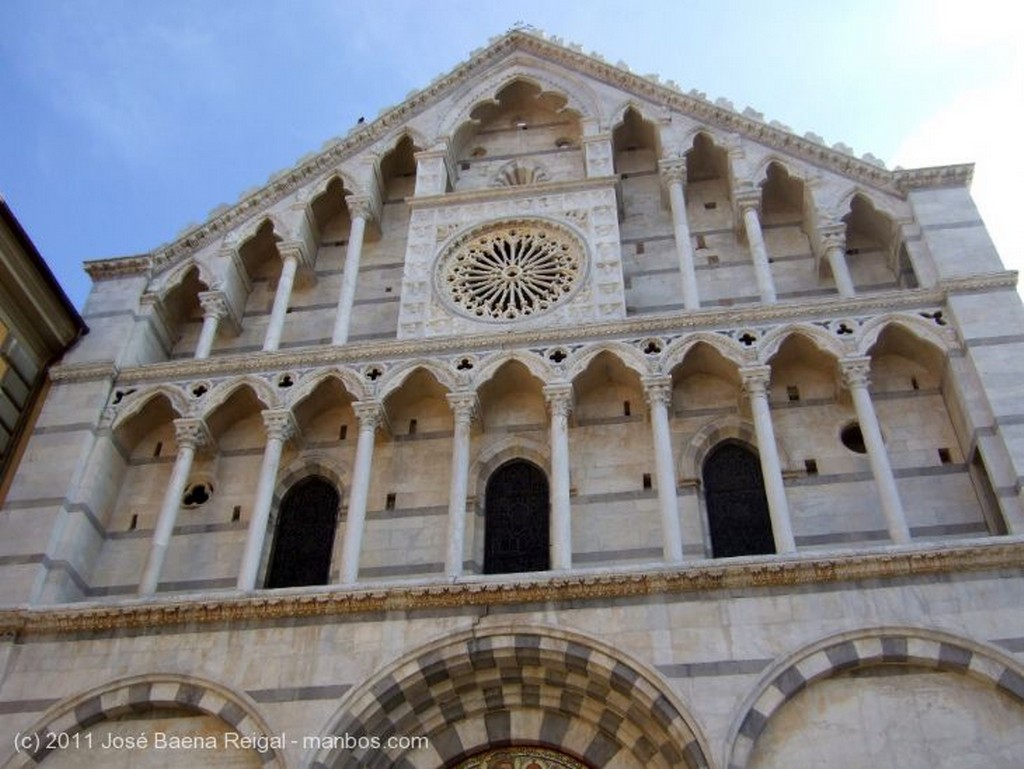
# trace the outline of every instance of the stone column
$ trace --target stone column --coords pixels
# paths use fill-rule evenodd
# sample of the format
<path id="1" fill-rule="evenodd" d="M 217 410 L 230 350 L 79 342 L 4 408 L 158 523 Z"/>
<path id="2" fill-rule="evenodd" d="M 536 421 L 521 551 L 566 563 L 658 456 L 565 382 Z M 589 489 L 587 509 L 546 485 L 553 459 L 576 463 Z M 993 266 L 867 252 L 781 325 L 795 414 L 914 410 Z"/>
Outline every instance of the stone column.
<path id="1" fill-rule="evenodd" d="M 371 215 L 371 207 L 369 199 L 349 196 L 346 200 L 351 218 L 351 224 L 340 293 L 337 306 L 335 324 L 331 342 L 336 345 L 345 344 L 348 339 L 351 315 L 358 278 L 359 267 L 366 225 Z"/>
<path id="2" fill-rule="evenodd" d="M 362 539 L 364 528 L 376 431 L 382 420 L 383 414 L 380 404 L 371 401 L 353 403 L 353 408 L 359 421 L 359 431 L 352 477 L 341 561 L 340 576 L 342 584 L 351 585 L 357 581 Z"/>
<path id="3" fill-rule="evenodd" d="M 139 596 L 152 596 L 156 591 L 166 552 L 173 530 L 188 480 L 195 454 L 198 449 L 213 444 L 206 424 L 200 419 L 184 418 L 174 420 L 176 439 L 178 450 L 170 481 L 165 493 L 162 506 L 156 525 L 150 550 L 139 587 Z"/>
<path id="4" fill-rule="evenodd" d="M 550 528 L 551 568 L 557 570 L 569 570 L 572 565 L 570 478 L 568 432 L 568 420 L 572 406 L 572 384 L 545 386 L 544 394 L 550 409 L 551 479 L 551 511 Z"/>
<path id="5" fill-rule="evenodd" d="M 855 289 L 846 260 L 846 249 L 845 228 L 844 224 L 826 228 L 821 233 L 825 258 L 828 262 L 839 295 L 843 297 L 855 297 Z"/>
<path id="6" fill-rule="evenodd" d="M 767 365 L 739 369 L 743 387 L 749 397 L 754 423 L 760 463 L 767 497 L 776 553 L 794 553 L 796 548 L 770 411 L 768 400 L 768 387 L 771 372 Z"/>
<path id="7" fill-rule="evenodd" d="M 869 391 L 870 357 L 858 357 L 845 359 L 840 361 L 843 380 L 850 392 L 874 477 L 891 539 L 897 543 L 909 543 L 911 537 L 898 491 Z"/>
<path id="8" fill-rule="evenodd" d="M 267 436 L 267 440 L 256 490 L 256 496 L 249 524 L 245 548 L 237 584 L 238 590 L 249 591 L 254 589 L 265 542 L 276 480 L 283 448 L 288 439 L 297 433 L 297 427 L 290 410 L 264 410 L 262 414 Z"/>
<path id="9" fill-rule="evenodd" d="M 445 574 L 450 578 L 461 576 L 463 568 L 464 541 L 469 464 L 470 434 L 471 424 L 476 408 L 476 394 L 459 392 L 447 394 L 447 399 L 452 409 L 454 418 L 454 431 L 450 485 Z"/>
<path id="10" fill-rule="evenodd" d="M 700 306 L 694 262 L 694 255 L 688 223 L 683 188 L 686 177 L 686 158 L 675 158 L 670 160 L 659 160 L 659 167 L 662 179 L 668 187 L 678 261 L 681 275 L 684 306 L 688 310 L 697 310 Z"/>
<path id="11" fill-rule="evenodd" d="M 761 300 L 764 304 L 772 304 L 776 302 L 776 292 L 767 250 L 763 237 L 759 216 L 760 193 L 738 197 L 736 202 L 741 214 L 750 251 Z"/>
<path id="12" fill-rule="evenodd" d="M 199 360 L 208 358 L 215 340 L 220 322 L 224 318 L 230 314 L 226 298 L 220 291 L 208 291 L 198 294 L 199 301 L 204 313 L 202 328 L 195 352 L 195 359 Z"/>
<path id="13" fill-rule="evenodd" d="M 660 376 L 643 380 L 650 412 L 655 457 L 659 504 L 663 534 L 663 546 L 664 560 L 671 564 L 680 564 L 683 559 L 681 531 L 679 517 L 676 477 L 672 450 L 668 411 L 672 394 L 672 381 L 670 376 Z"/>
<path id="14" fill-rule="evenodd" d="M 263 347 L 263 351 L 274 351 L 278 349 L 296 273 L 299 263 L 300 251 L 296 248 L 286 248 L 282 243 L 278 247 L 283 263 Z"/>

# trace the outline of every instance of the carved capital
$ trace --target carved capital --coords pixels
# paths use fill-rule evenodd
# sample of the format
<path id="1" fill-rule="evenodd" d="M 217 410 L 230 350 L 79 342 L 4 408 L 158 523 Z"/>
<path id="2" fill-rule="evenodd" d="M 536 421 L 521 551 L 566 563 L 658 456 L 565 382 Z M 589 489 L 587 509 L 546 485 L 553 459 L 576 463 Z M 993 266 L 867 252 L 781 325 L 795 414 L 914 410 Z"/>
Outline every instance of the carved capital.
<path id="1" fill-rule="evenodd" d="M 309 261 L 309 254 L 305 243 L 301 241 L 285 241 L 277 244 L 277 249 L 282 260 L 295 259 L 300 266 L 308 265 Z"/>
<path id="2" fill-rule="evenodd" d="M 350 195 L 345 198 L 351 219 L 362 218 L 366 222 L 376 219 L 374 202 L 371 197 L 365 196 Z"/>
<path id="3" fill-rule="evenodd" d="M 864 357 L 842 358 L 839 362 L 841 372 L 844 383 L 849 389 L 864 388 L 868 388 L 870 384 L 870 365 L 871 361 L 869 357 L 863 356 Z"/>
<path id="4" fill-rule="evenodd" d="M 220 320 L 226 317 L 230 314 L 230 310 L 227 298 L 223 292 L 219 291 L 207 291 L 198 293 L 199 302 L 203 311 L 204 317 L 214 317 Z"/>
<path id="5" fill-rule="evenodd" d="M 189 447 L 196 449 L 213 446 L 214 441 L 204 420 L 196 418 L 180 418 L 174 420 L 176 442 L 181 447 Z"/>
<path id="6" fill-rule="evenodd" d="M 572 411 L 573 401 L 573 389 L 571 384 L 565 383 L 564 384 L 548 385 L 543 388 L 543 392 L 551 414 L 554 417 L 560 417 L 567 418 Z"/>
<path id="7" fill-rule="evenodd" d="M 825 226 L 819 229 L 823 249 L 826 253 L 831 250 L 835 249 L 839 249 L 844 252 L 846 248 L 846 228 L 845 224 L 838 223 Z"/>
<path id="8" fill-rule="evenodd" d="M 478 402 L 476 394 L 472 392 L 454 392 L 446 395 L 446 398 L 452 410 L 456 424 L 469 424 L 475 418 L 478 407 Z"/>
<path id="9" fill-rule="evenodd" d="M 740 368 L 739 371 L 743 388 L 750 396 L 767 396 L 768 387 L 771 377 L 771 370 L 769 366 L 754 366 Z"/>
<path id="10" fill-rule="evenodd" d="M 667 408 L 671 405 L 672 393 L 672 377 L 667 375 L 652 377 L 644 377 L 643 383 L 648 404 L 652 407 L 657 403 Z"/>
<path id="11" fill-rule="evenodd" d="M 285 409 L 276 409 L 272 410 L 263 410 L 262 416 L 268 439 L 275 438 L 283 443 L 299 433 L 298 427 L 291 412 Z"/>
<path id="12" fill-rule="evenodd" d="M 360 431 L 368 431 L 373 432 L 384 423 L 384 414 L 383 409 L 380 403 L 376 401 L 357 401 L 351 405 L 359 421 L 359 427 Z"/>
<path id="13" fill-rule="evenodd" d="M 754 188 L 750 188 L 735 192 L 733 198 L 737 213 L 742 217 L 748 210 L 753 210 L 758 213 L 760 213 L 762 199 L 761 190 Z"/>
<path id="14" fill-rule="evenodd" d="M 659 160 L 658 164 L 659 172 L 663 183 L 667 186 L 676 183 L 685 184 L 687 180 L 687 166 L 685 157 L 678 157 Z"/>

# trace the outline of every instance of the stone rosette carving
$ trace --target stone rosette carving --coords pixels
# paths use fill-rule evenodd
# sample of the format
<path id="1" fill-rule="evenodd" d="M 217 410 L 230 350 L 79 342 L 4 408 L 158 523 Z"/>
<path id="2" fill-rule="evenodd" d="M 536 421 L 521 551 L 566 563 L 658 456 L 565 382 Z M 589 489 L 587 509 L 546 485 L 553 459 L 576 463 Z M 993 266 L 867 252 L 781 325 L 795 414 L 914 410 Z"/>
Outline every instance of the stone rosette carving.
<path id="1" fill-rule="evenodd" d="M 568 300 L 580 286 L 585 268 L 585 246 L 571 231 L 551 221 L 499 221 L 471 232 L 451 245 L 439 260 L 435 275 L 437 293 L 451 310 L 474 320 L 508 322 L 542 314 Z"/>

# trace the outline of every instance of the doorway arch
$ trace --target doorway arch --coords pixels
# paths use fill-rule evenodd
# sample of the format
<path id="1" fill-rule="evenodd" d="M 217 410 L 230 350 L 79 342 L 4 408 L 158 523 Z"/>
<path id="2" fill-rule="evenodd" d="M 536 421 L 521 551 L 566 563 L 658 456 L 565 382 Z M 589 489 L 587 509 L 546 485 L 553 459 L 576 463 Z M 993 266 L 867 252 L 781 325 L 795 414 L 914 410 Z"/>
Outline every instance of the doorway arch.
<path id="1" fill-rule="evenodd" d="M 272 588 L 328 584 L 340 498 L 339 492 L 333 483 L 318 475 L 311 475 L 295 483 L 284 496 L 280 505 L 275 535 L 267 570 L 265 587 Z"/>
<path id="2" fill-rule="evenodd" d="M 735 441 L 726 441 L 713 448 L 705 460 L 702 471 L 705 500 L 713 558 L 776 553 L 768 506 L 759 460 L 755 452 L 745 444 Z"/>
<path id="3" fill-rule="evenodd" d="M 484 550 L 484 573 L 493 574 L 544 571 L 550 569 L 549 540 L 549 489 L 547 477 L 537 465 L 522 459 L 515 459 L 502 464 L 488 479 L 485 495 Z"/>

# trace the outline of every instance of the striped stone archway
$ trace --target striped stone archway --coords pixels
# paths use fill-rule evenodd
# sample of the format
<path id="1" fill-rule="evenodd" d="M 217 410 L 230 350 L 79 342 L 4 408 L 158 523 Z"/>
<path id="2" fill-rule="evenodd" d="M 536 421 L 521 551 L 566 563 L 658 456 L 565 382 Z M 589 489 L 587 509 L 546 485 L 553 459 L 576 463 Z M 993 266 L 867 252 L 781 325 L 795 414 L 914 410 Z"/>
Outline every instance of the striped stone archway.
<path id="1" fill-rule="evenodd" d="M 557 629 L 517 626 L 472 631 L 435 643 L 397 662 L 349 694 L 322 734 L 323 747 L 311 760 L 313 769 L 431 769 L 466 766 L 464 761 L 495 747 L 530 746 L 549 749 L 578 761 L 583 768 L 613 766 L 625 769 L 706 769 L 709 765 L 707 744 L 693 720 L 659 677 L 599 641 Z M 337 735 L 377 738 L 382 747 L 338 748 L 331 739 Z M 390 738 L 426 737 L 430 745 L 387 747 Z"/>
<path id="2" fill-rule="evenodd" d="M 920 628 L 887 627 L 868 629 L 832 636 L 803 649 L 772 667 L 744 703 L 728 737 L 724 766 L 728 769 L 746 769 L 756 742 L 772 717 L 790 700 L 813 683 L 856 669 L 882 665 L 915 666 L 965 675 L 990 686 L 1024 704 L 1024 671 L 1018 663 L 992 648 L 945 632 Z"/>

